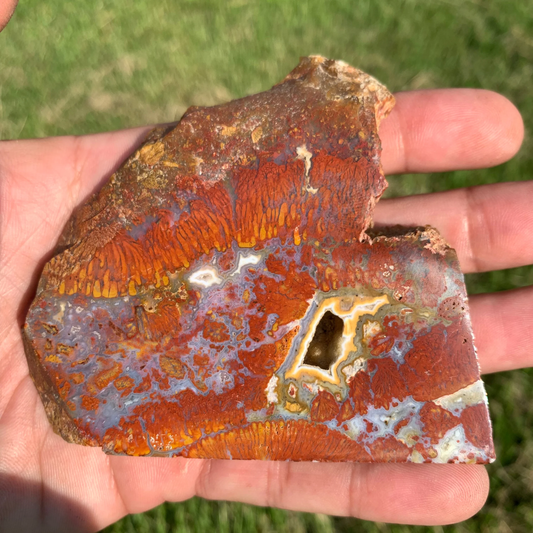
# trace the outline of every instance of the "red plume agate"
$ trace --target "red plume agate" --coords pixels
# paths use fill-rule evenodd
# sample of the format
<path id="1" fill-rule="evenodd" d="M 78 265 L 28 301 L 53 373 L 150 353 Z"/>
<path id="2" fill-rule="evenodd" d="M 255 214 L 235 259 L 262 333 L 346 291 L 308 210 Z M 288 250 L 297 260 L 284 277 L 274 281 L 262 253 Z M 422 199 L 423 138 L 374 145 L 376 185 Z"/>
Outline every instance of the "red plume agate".
<path id="1" fill-rule="evenodd" d="M 397 228 L 369 233 L 373 207 L 387 185 L 380 165 L 379 121 L 392 109 L 394 98 L 378 81 L 344 63 L 311 56 L 269 91 L 210 108 L 191 108 L 176 126 L 154 130 L 144 144 L 72 218 L 44 271 L 24 328 L 25 346 L 31 372 L 54 430 L 70 442 L 102 447 L 106 453 L 217 458 L 340 461 L 490 462 L 494 457 L 486 400 L 473 345 L 464 284 L 456 256 L 433 228 Z"/>

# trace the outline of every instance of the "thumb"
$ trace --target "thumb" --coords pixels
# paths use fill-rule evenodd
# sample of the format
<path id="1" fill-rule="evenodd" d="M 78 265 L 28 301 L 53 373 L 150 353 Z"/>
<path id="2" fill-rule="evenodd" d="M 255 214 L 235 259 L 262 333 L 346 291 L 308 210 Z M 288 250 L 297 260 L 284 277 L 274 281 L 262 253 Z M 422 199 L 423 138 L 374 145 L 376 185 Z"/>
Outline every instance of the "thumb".
<path id="1" fill-rule="evenodd" d="M 13 14 L 17 4 L 18 0 L 0 0 L 0 31 L 5 27 Z"/>

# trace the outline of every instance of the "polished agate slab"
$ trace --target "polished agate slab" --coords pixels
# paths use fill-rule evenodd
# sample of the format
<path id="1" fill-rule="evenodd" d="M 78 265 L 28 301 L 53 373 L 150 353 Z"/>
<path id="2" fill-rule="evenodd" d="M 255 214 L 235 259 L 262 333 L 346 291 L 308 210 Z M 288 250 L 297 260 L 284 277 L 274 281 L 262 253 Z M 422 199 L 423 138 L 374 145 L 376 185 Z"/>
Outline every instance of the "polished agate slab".
<path id="1" fill-rule="evenodd" d="M 494 457 L 487 403 L 474 348 L 465 288 L 456 255 L 433 228 L 392 228 L 370 232 L 372 209 L 386 186 L 380 163 L 379 123 L 393 107 L 393 97 L 378 81 L 346 64 L 317 57 L 304 58 L 288 77 L 269 91 L 215 107 L 189 109 L 177 126 L 154 129 L 144 144 L 72 218 L 53 257 L 45 267 L 23 331 L 30 370 L 54 430 L 70 442 L 102 447 L 105 453 L 212 458 L 333 461 L 490 462 Z"/>

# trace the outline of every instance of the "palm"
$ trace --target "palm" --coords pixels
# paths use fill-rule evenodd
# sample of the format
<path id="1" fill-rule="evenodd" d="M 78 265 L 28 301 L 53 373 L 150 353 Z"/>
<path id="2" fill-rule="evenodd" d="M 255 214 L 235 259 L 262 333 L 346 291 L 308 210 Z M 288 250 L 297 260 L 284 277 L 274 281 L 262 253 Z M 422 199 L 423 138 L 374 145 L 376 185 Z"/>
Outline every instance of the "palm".
<path id="1" fill-rule="evenodd" d="M 0 298 L 0 450 L 0 519 L 7 529 L 64 531 L 99 529 L 129 512 L 141 512 L 167 500 L 183 500 L 196 494 L 210 498 L 238 500 L 251 503 L 335 514 L 347 514 L 373 520 L 418 523 L 444 523 L 462 520 L 477 511 L 486 497 L 489 482 L 484 468 L 472 466 L 326 464 L 148 459 L 105 456 L 100 450 L 67 444 L 51 431 L 35 388 L 29 376 L 19 332 L 39 274 L 72 210 L 106 178 L 144 134 L 140 129 L 95 136 L 0 143 Z M 517 151 L 522 138 L 522 122 L 514 107 L 496 94 L 478 91 L 437 91 L 399 95 L 397 109 L 383 125 L 384 166 L 387 173 L 445 170 L 488 166 L 503 162 Z M 439 228 L 458 251 L 465 272 L 512 267 L 532 262 L 533 254 L 524 247 L 533 223 L 530 207 L 533 184 L 519 183 L 381 202 L 376 212 L 376 222 L 412 224 L 430 223 Z M 483 372 L 527 366 L 531 343 L 529 327 L 525 320 L 530 288 L 511 293 L 476 297 L 470 302 Z M 512 327 L 514 335 L 498 336 L 498 328 Z M 510 338 L 522 338 L 520 345 L 501 344 Z"/>

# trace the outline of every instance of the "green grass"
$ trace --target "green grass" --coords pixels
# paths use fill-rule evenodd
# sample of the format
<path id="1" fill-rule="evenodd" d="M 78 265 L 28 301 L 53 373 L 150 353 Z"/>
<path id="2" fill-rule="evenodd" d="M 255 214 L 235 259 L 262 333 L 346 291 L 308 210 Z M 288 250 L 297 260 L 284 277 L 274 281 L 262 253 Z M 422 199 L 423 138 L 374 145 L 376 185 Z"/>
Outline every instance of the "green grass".
<path id="1" fill-rule="evenodd" d="M 533 127 L 533 100 L 530 89 L 533 78 L 533 2 L 529 0 L 386 0 L 327 0 L 272 0 L 258 1 L 182 0 L 50 1 L 23 0 L 7 29 L 0 34 L 0 139 L 87 133 L 177 119 L 189 105 L 209 105 L 262 90 L 281 79 L 296 63 L 299 56 L 316 53 L 345 60 L 372 73 L 394 90 L 442 87 L 477 87 L 499 91 L 511 99 L 523 113 L 528 132 Z M 203 532 L 207 531 L 316 532 L 524 532 L 533 530 L 533 399 L 531 371 L 518 371 L 486 378 L 499 460 L 489 467 L 491 491 L 487 506 L 475 517 L 454 527 L 424 528 L 382 525 L 355 520 L 195 499 L 179 504 L 166 504 L 150 512 L 126 518 L 105 530 L 109 533 L 130 532 Z M 392 177 L 389 196 L 438 191 L 468 185 L 528 179 L 533 175 L 532 141 L 528 136 L 521 151 L 513 161 L 493 169 Z M 467 282 L 470 293 L 500 290 L 533 284 L 533 269 L 525 268 L 468 276 Z"/>

